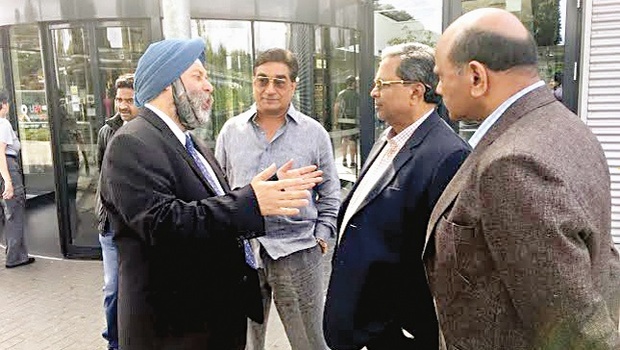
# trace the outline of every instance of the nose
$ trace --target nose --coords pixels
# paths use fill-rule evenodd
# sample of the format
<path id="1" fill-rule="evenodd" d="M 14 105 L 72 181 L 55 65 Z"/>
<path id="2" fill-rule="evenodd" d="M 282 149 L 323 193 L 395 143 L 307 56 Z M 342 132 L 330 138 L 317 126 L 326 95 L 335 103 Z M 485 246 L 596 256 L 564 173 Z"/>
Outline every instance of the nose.
<path id="1" fill-rule="evenodd" d="M 210 93 L 212 93 L 214 91 L 214 87 L 213 86 L 208 79 L 205 79 L 204 90 Z"/>
<path id="2" fill-rule="evenodd" d="M 442 95 L 442 84 L 441 80 L 440 80 L 437 85 L 437 86 L 435 90 L 436 94 L 441 95 Z"/>
<path id="3" fill-rule="evenodd" d="M 376 99 L 379 95 L 380 94 L 379 90 L 377 86 L 373 86 L 373 87 L 370 92 L 370 96 L 374 99 Z"/>
<path id="4" fill-rule="evenodd" d="M 270 80 L 265 88 L 265 92 L 270 93 L 272 93 L 276 91 L 275 86 L 275 82 L 274 80 Z"/>

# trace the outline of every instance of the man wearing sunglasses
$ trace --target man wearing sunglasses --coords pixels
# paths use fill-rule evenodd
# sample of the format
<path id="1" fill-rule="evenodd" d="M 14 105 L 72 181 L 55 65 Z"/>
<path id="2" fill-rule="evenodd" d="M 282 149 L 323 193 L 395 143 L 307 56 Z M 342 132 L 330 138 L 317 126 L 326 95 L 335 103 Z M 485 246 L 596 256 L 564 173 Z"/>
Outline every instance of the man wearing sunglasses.
<path id="1" fill-rule="evenodd" d="M 323 336 L 321 324 L 324 299 L 324 269 L 321 256 L 327 252 L 327 243 L 335 234 L 336 217 L 339 205 L 340 187 L 333 158 L 332 147 L 328 133 L 317 121 L 297 111 L 291 103 L 295 91 L 298 68 L 297 58 L 289 51 L 282 49 L 271 49 L 259 54 L 254 66 L 253 91 L 255 105 L 247 111 L 227 121 L 219 134 L 215 154 L 224 169 L 233 188 L 246 185 L 251 179 L 251 174 L 271 163 L 281 165 L 292 159 L 295 165 L 299 167 L 317 165 L 323 172 L 323 182 L 315 187 L 310 205 L 300 211 L 299 215 L 292 217 L 273 217 L 266 220 L 266 235 L 252 241 L 255 253 L 259 260 L 259 278 L 262 291 L 265 320 L 269 314 L 272 297 L 284 325 L 292 348 L 298 350 L 320 350 L 327 349 Z M 264 350 L 266 322 L 262 325 L 250 321 L 247 350 Z"/>
<path id="2" fill-rule="evenodd" d="M 354 187 L 343 203 L 338 220 L 338 243 L 334 256 L 333 267 L 325 308 L 324 327 L 326 340 L 331 349 L 338 350 L 360 349 L 365 346 L 369 350 L 438 349 L 439 332 L 432 299 L 424 272 L 421 256 L 428 219 L 436 201 L 470 151 L 469 146 L 437 115 L 436 108 L 441 98 L 434 91 L 439 78 L 433 73 L 434 51 L 426 45 L 410 43 L 384 48 L 371 95 L 375 102 L 378 118 L 386 122 L 389 126 L 374 145 Z"/>

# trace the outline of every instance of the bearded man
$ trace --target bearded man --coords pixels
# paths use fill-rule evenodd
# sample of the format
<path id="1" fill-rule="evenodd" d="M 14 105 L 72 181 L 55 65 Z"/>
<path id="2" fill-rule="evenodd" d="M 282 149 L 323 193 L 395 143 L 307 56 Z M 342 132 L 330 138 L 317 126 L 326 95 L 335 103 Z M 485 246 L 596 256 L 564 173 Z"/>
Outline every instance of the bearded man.
<path id="1" fill-rule="evenodd" d="M 219 166 L 211 152 L 187 132 L 209 121 L 213 89 L 204 66 L 204 43 L 201 39 L 187 40 L 174 39 L 152 43 L 139 61 L 135 76 L 135 102 L 141 109 L 135 120 L 118 130 L 110 141 L 102 163 L 101 197 L 114 231 L 119 257 L 119 346 L 125 350 L 244 349 L 247 317 L 262 322 L 262 307 L 256 272 L 256 262 L 247 239 L 264 234 L 264 215 L 297 215 L 300 207 L 308 205 L 309 189 L 322 179 L 314 170 L 280 169 L 279 174 L 288 174 L 284 180 L 269 181 L 277 169 L 272 165 L 253 178 L 250 185 L 231 191 Z"/>

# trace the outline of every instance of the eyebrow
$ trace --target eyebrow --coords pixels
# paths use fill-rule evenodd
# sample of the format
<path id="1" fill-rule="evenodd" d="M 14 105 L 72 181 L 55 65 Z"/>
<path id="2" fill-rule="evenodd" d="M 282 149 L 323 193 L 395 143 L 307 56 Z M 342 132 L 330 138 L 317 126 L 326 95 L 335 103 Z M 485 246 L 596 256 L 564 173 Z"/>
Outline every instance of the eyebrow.
<path id="1" fill-rule="evenodd" d="M 286 74 L 278 74 L 280 75 L 275 75 L 275 78 L 279 78 L 284 79 L 288 77 Z M 260 72 L 262 73 L 257 73 L 257 76 L 266 77 L 268 77 L 267 74 Z"/>

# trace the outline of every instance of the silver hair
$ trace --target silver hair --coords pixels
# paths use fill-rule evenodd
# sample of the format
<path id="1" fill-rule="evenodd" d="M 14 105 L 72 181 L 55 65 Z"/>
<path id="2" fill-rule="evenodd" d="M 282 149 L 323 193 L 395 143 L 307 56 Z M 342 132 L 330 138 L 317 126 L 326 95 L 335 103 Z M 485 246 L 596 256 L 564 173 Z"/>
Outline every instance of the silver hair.
<path id="1" fill-rule="evenodd" d="M 435 93 L 438 82 L 438 78 L 434 71 L 435 61 L 434 57 L 435 53 L 434 49 L 427 45 L 415 42 L 401 44 L 387 47 L 382 51 L 381 58 L 383 59 L 391 57 L 399 57 L 401 61 L 396 73 L 403 80 L 419 82 L 426 86 L 426 90 L 424 98 L 427 103 L 440 103 L 441 97 Z"/>

